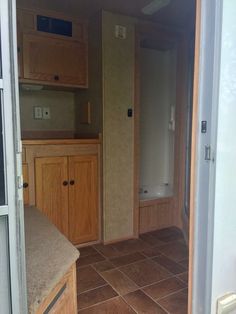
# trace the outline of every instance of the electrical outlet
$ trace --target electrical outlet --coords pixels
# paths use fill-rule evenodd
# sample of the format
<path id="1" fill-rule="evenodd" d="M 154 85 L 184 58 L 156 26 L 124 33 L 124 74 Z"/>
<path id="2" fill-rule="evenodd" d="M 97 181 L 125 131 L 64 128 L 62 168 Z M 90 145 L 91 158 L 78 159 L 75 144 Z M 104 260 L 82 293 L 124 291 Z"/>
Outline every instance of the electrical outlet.
<path id="1" fill-rule="evenodd" d="M 126 39 L 127 35 L 127 30 L 125 26 L 119 25 L 115 25 L 115 37 L 119 39 Z"/>
<path id="2" fill-rule="evenodd" d="M 50 108 L 48 107 L 43 107 L 43 114 L 42 112 L 43 118 L 44 120 L 51 119 Z"/>
<path id="3" fill-rule="evenodd" d="M 42 107 L 40 107 L 36 106 L 35 108 L 34 106 L 34 119 L 39 120 L 41 120 L 43 117 Z"/>

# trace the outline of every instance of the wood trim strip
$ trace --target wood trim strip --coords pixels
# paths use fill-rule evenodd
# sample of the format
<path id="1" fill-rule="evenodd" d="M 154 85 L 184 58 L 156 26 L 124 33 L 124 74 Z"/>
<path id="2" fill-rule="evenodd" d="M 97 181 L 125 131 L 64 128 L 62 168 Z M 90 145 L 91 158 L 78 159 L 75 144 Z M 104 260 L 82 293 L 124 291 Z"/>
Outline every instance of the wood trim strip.
<path id="1" fill-rule="evenodd" d="M 35 140 L 23 140 L 22 143 L 24 145 L 62 145 L 81 144 L 100 144 L 101 141 L 100 138 L 96 138 L 98 139 L 47 139 L 39 140 L 41 139 Z"/>
<path id="2" fill-rule="evenodd" d="M 190 193 L 190 209 L 189 232 L 189 271 L 188 294 L 188 314 L 192 314 L 193 296 L 193 277 L 194 269 L 193 265 L 194 255 L 194 242 L 195 220 L 195 216 L 196 214 L 195 209 L 196 187 L 195 181 L 196 175 L 197 141 L 198 119 L 198 111 L 199 89 L 199 78 L 200 56 L 200 46 L 201 24 L 201 0 L 196 0 L 196 17 L 195 40 L 195 46 L 194 69 L 194 74 L 193 97 L 193 107 L 192 130 L 192 139 L 191 154 Z"/>
<path id="3" fill-rule="evenodd" d="M 159 204 L 163 204 L 171 202 L 174 202 L 175 197 L 161 197 L 163 198 L 150 199 L 144 200 L 140 200 L 139 203 L 139 207 L 141 208 L 145 207 Z"/>

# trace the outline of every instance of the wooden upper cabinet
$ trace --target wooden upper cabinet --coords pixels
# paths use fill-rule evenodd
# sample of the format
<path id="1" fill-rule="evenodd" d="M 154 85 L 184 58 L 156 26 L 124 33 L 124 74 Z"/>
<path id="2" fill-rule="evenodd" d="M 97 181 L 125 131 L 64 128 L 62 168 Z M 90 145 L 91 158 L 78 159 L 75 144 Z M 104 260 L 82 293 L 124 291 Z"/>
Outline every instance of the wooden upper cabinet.
<path id="1" fill-rule="evenodd" d="M 40 158 L 35 158 L 35 177 L 36 207 L 42 211 L 48 218 L 64 235 L 68 236 L 68 174 L 67 157 L 44 157 Z"/>
<path id="2" fill-rule="evenodd" d="M 69 157 L 69 180 L 70 184 L 69 193 L 69 239 L 75 244 L 79 244 L 91 241 L 94 241 L 98 239 L 98 161 L 97 156 L 91 156 L 81 156 Z"/>
<path id="3" fill-rule="evenodd" d="M 18 57 L 20 82 L 25 83 L 30 83 L 71 87 L 88 88 L 88 46 L 87 25 L 86 21 L 81 21 L 69 18 L 59 15 L 52 16 L 51 13 L 34 11 L 25 9 L 17 9 L 17 16 L 18 38 Z M 71 27 L 71 33 L 67 35 L 63 34 L 54 33 L 50 30 L 41 31 L 37 23 L 39 17 L 51 18 L 63 22 L 69 23 Z"/>
<path id="4" fill-rule="evenodd" d="M 27 34 L 23 34 L 23 67 L 24 79 L 28 79 L 62 85 L 87 86 L 87 47 L 84 43 L 60 39 L 50 38 L 42 36 Z"/>

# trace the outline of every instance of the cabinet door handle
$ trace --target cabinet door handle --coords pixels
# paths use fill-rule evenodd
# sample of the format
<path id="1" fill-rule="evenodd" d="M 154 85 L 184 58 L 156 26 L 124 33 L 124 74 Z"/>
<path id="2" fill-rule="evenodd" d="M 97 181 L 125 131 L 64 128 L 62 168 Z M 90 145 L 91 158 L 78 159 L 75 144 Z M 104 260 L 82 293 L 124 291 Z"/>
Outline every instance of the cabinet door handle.
<path id="1" fill-rule="evenodd" d="M 55 75 L 54 78 L 54 80 L 58 81 L 59 80 L 59 76 L 57 75 Z"/>
<path id="2" fill-rule="evenodd" d="M 27 182 L 26 182 L 24 183 L 23 184 L 23 188 L 28 188 L 28 186 L 29 186 Z"/>
<path id="3" fill-rule="evenodd" d="M 63 181 L 63 186 L 67 186 L 68 185 L 68 181 Z"/>
<path id="4" fill-rule="evenodd" d="M 70 185 L 74 185 L 75 183 L 75 181 L 74 180 L 70 180 Z"/>

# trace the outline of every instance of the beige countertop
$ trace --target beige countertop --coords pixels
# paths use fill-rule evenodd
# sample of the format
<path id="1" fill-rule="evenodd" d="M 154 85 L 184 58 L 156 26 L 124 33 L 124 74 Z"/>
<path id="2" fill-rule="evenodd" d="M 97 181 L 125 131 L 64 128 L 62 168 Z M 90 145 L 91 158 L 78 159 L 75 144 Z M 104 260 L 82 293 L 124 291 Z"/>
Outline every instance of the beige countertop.
<path id="1" fill-rule="evenodd" d="M 79 251 L 49 222 L 47 218 L 34 207 L 25 207 L 25 233 L 26 255 L 26 272 L 27 278 L 28 304 L 29 314 L 34 314 L 39 305 L 65 274 L 72 265 L 79 258 Z"/>

